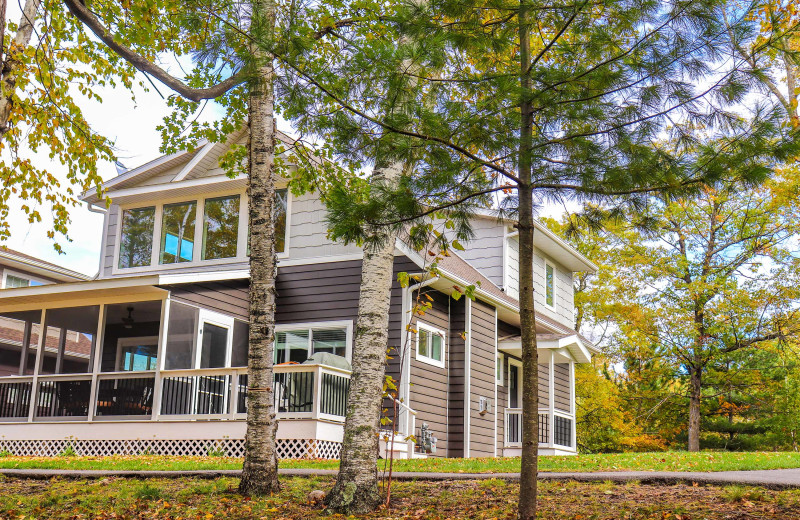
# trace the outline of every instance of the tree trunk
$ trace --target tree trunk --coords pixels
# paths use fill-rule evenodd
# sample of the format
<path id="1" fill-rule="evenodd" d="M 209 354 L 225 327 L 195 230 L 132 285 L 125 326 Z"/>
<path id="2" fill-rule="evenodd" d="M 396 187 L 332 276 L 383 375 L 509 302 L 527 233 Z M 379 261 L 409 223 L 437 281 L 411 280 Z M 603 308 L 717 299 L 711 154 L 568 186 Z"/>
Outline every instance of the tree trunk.
<path id="1" fill-rule="evenodd" d="M 358 312 L 352 360 L 352 370 L 339 473 L 335 485 L 326 498 L 326 503 L 329 508 L 344 514 L 359 514 L 372 511 L 381 504 L 382 499 L 378 484 L 377 459 L 379 438 L 378 434 L 388 343 L 389 313 L 396 233 L 392 232 L 382 232 L 379 248 L 364 248 Z M 372 178 L 373 186 L 382 183 L 391 186 L 398 184 L 402 171 L 402 164 L 396 163 L 385 168 L 375 167 Z"/>
<path id="2" fill-rule="evenodd" d="M 532 141 L 532 110 L 528 97 L 531 88 L 530 71 L 530 53 L 528 7 L 523 0 L 520 7 L 519 20 L 520 55 L 522 96 L 520 105 L 521 113 L 520 144 L 518 163 L 520 182 L 518 186 L 519 236 L 520 247 L 519 256 L 521 341 L 523 370 L 522 429 L 522 452 L 518 516 L 519 520 L 535 520 L 537 509 L 538 437 L 538 358 L 534 301 L 533 272 L 533 208 L 531 147 Z"/>
<path id="3" fill-rule="evenodd" d="M 276 444 L 277 421 L 274 406 L 273 371 L 277 261 L 275 248 L 274 223 L 275 188 L 273 174 L 275 139 L 275 131 L 272 63 L 260 49 L 254 47 L 254 55 L 257 65 L 250 83 L 249 98 L 248 196 L 249 200 L 250 257 L 249 340 L 246 449 L 239 491 L 243 494 L 254 495 L 271 493 L 279 489 Z M 275 26 L 275 8 L 272 2 L 254 1 L 252 25 L 266 24 L 270 28 Z"/>
<path id="4" fill-rule="evenodd" d="M 690 369 L 690 401 L 689 412 L 688 435 L 688 451 L 692 452 L 696 452 L 700 451 L 700 443 L 699 439 L 700 433 L 700 424 L 701 412 L 700 408 L 701 402 L 702 376 L 702 367 L 698 366 Z"/>
<path id="5" fill-rule="evenodd" d="M 29 45 L 34 30 L 34 26 L 41 0 L 26 0 L 17 31 L 6 54 L 6 60 L 0 64 L 0 143 L 9 129 L 9 121 L 14 104 L 15 90 L 18 75 L 23 72 L 21 68 L 23 64 L 21 58 L 22 54 Z M 3 21 L 5 21 L 5 13 L 3 13 Z"/>

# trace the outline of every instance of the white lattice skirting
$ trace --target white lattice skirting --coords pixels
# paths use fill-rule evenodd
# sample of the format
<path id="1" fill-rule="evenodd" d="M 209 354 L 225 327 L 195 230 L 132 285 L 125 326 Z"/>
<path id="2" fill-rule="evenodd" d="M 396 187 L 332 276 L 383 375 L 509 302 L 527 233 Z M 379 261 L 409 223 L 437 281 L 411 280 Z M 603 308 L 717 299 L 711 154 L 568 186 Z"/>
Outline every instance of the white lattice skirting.
<path id="1" fill-rule="evenodd" d="M 0 453 L 8 453 L 18 456 L 42 456 L 46 457 L 63 455 L 94 456 L 129 455 L 208 456 L 244 457 L 245 448 L 244 439 L 216 439 L 170 440 L 155 439 L 145 440 L 95 440 L 73 439 L 31 440 L 8 440 L 0 439 Z M 300 459 L 307 458 L 338 459 L 342 443 L 326 440 L 293 439 L 278 439 L 277 444 L 278 457 L 284 459 Z"/>

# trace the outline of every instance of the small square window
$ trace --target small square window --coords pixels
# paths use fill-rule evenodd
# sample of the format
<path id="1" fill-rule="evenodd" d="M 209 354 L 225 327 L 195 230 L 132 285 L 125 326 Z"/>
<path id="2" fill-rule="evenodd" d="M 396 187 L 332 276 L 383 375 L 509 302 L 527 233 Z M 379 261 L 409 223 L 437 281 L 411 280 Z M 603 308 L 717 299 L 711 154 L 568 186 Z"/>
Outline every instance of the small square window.
<path id="1" fill-rule="evenodd" d="M 444 366 L 445 349 L 444 332 L 422 323 L 417 323 L 417 360 L 443 368 Z"/>

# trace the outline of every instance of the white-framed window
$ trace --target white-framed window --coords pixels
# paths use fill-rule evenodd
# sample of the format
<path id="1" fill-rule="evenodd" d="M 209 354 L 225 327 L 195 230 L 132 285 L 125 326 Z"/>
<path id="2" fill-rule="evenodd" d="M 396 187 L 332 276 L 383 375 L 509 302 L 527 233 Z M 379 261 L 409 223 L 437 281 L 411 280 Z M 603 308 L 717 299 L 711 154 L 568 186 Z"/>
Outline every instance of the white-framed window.
<path id="1" fill-rule="evenodd" d="M 7 289 L 28 287 L 31 286 L 36 286 L 45 285 L 46 282 L 36 279 L 26 274 L 15 272 L 16 271 L 4 270 L 2 278 L 2 288 Z"/>
<path id="2" fill-rule="evenodd" d="M 503 357 L 499 352 L 496 356 L 496 386 L 504 386 L 504 374 Z"/>
<path id="3" fill-rule="evenodd" d="M 115 367 L 115 371 L 155 371 L 157 367 L 158 340 L 158 336 L 148 336 L 146 337 L 124 337 L 118 339 Z"/>
<path id="4" fill-rule="evenodd" d="M 317 353 L 324 352 L 343 357 L 350 361 L 352 348 L 352 332 L 353 324 L 351 320 L 340 321 L 285 324 L 276 325 L 274 360 L 275 364 L 286 363 L 302 363 Z"/>
<path id="5" fill-rule="evenodd" d="M 248 235 L 247 201 L 244 191 L 212 194 L 202 198 L 180 198 L 147 205 L 126 205 L 121 208 L 117 232 L 114 270 L 128 272 L 147 271 L 174 267 L 179 263 L 182 267 L 203 264 L 227 263 L 233 260 L 246 261 L 249 252 Z M 276 252 L 284 257 L 288 247 L 290 200 L 287 189 L 278 189 L 276 193 Z"/>
<path id="6" fill-rule="evenodd" d="M 444 368 L 445 353 L 446 347 L 445 333 L 439 329 L 422 322 L 417 322 L 416 347 L 416 357 L 419 361 L 439 367 Z"/>
<path id="7" fill-rule="evenodd" d="M 552 263 L 546 261 L 545 264 L 544 276 L 545 294 L 545 305 L 553 309 L 555 308 L 556 300 L 556 283 L 557 271 L 555 267 Z"/>

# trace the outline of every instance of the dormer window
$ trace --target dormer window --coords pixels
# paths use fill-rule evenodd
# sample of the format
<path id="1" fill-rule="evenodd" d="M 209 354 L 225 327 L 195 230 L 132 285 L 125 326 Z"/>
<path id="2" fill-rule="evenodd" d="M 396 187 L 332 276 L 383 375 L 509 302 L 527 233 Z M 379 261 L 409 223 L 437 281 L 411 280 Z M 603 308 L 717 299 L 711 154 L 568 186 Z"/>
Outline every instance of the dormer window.
<path id="1" fill-rule="evenodd" d="M 179 264 L 184 267 L 208 262 L 217 263 L 233 260 L 246 262 L 248 254 L 247 211 L 246 200 L 243 193 L 204 198 L 203 199 L 164 203 L 146 207 L 123 208 L 120 223 L 118 258 L 116 264 L 118 269 L 136 269 L 140 271 Z M 287 241 L 287 222 L 288 194 L 286 188 L 276 191 L 275 222 L 275 246 L 278 253 L 285 253 Z"/>

